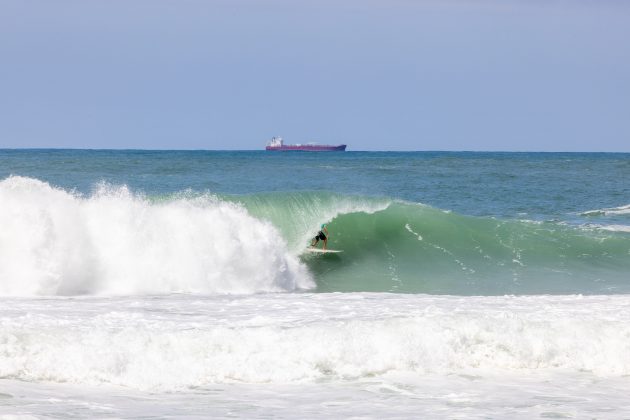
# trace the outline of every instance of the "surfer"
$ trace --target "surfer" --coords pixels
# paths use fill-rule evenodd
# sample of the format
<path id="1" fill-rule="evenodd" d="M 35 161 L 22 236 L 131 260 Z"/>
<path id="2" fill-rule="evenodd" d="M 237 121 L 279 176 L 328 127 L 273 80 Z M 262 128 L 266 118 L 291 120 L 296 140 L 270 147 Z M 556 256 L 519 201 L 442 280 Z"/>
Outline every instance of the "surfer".
<path id="1" fill-rule="evenodd" d="M 323 240 L 324 244 L 322 249 L 326 251 L 328 233 L 327 226 L 326 224 L 322 224 L 320 229 L 316 236 L 315 236 L 311 242 L 311 247 L 313 247 L 318 244 L 319 240 Z"/>

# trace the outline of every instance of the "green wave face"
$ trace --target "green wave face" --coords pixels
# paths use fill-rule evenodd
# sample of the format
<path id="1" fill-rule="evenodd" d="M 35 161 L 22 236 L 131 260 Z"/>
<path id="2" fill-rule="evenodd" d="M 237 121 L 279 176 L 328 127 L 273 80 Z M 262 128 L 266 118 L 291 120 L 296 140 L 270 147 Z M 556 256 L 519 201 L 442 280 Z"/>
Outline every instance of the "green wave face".
<path id="1" fill-rule="evenodd" d="M 342 254 L 303 254 L 301 258 L 315 276 L 318 291 L 327 292 L 363 291 L 471 295 L 597 293 L 630 293 L 630 234 L 572 227 L 556 223 L 544 223 L 463 216 L 422 205 L 317 193 L 302 193 L 289 195 L 250 196 L 241 201 L 250 212 L 273 223 L 284 235 L 292 249 L 303 250 L 322 222 L 327 222 L 330 235 L 328 248 L 344 250 Z"/>
<path id="2" fill-rule="evenodd" d="M 368 198 L 330 193 L 298 192 L 300 193 L 276 193 L 234 197 L 226 197 L 226 199 L 237 202 L 245 207 L 249 213 L 256 217 L 270 222 L 279 229 L 286 240 L 290 249 L 297 253 L 301 253 L 309 241 L 319 229 L 321 224 L 335 220 L 342 215 L 347 215 L 356 213 L 369 214 L 386 209 L 390 204 L 392 200 Z"/>

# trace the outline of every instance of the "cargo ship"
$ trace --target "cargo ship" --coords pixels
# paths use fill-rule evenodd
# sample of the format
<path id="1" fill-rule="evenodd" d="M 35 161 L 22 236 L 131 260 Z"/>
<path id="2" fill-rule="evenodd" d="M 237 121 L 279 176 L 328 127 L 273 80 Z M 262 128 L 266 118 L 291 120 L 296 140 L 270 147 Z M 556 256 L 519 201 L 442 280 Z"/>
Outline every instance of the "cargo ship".
<path id="1" fill-rule="evenodd" d="M 346 144 L 338 145 L 321 145 L 316 143 L 298 144 L 290 144 L 284 145 L 282 137 L 274 137 L 267 143 L 266 150 L 269 151 L 345 151 L 346 147 Z"/>

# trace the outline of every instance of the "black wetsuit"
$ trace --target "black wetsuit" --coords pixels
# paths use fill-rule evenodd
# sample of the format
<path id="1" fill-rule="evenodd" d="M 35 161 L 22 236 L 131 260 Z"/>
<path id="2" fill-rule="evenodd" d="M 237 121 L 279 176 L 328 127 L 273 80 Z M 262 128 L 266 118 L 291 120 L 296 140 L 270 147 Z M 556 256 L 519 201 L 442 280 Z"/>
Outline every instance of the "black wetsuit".
<path id="1" fill-rule="evenodd" d="M 321 240 L 325 240 L 327 239 L 326 236 L 322 230 L 320 230 L 317 235 L 316 235 L 314 239 L 317 241 Z"/>

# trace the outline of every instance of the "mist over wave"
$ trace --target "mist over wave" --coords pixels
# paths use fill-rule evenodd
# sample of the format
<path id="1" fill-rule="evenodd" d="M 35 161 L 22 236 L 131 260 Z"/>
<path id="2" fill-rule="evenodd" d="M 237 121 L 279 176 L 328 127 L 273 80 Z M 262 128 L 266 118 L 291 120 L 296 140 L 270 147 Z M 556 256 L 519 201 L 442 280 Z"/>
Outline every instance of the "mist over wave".
<path id="1" fill-rule="evenodd" d="M 286 242 L 272 224 L 252 217 L 240 206 L 207 195 L 189 199 L 183 197 L 162 201 L 153 201 L 130 192 L 126 187 L 98 186 L 93 194 L 86 197 L 54 187 L 36 179 L 14 176 L 0 181 L 0 225 L 4 227 L 0 240 L 0 295 L 130 294 L 183 292 L 204 293 L 247 293 L 295 290 L 314 286 L 307 269 L 287 249 Z"/>

